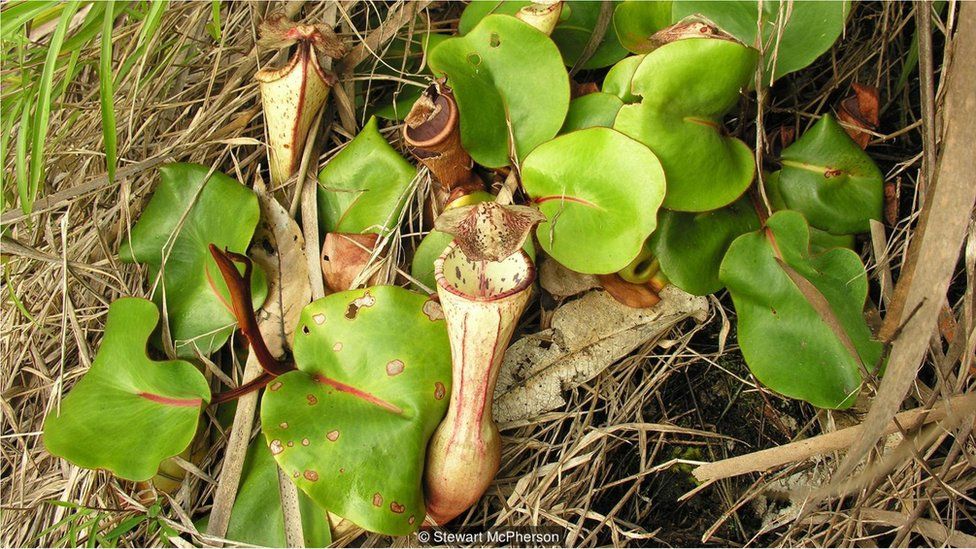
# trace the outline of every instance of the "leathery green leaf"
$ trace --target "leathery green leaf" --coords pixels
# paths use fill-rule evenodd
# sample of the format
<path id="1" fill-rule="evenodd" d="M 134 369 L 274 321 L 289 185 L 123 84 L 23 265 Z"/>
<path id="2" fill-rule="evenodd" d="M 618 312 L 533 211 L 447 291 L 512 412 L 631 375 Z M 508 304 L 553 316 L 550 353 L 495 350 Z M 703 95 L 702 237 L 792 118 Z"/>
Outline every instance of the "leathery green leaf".
<path id="1" fill-rule="evenodd" d="M 476 162 L 490 168 L 509 165 L 510 127 L 516 153 L 520 159 L 537 146 L 555 136 L 561 127 L 569 106 L 569 78 L 555 45 L 549 37 L 528 24 L 508 15 L 488 15 L 466 35 L 446 40 L 432 50 L 429 63 L 435 74 L 446 74 L 459 106 L 461 139 L 463 146 Z"/>
<path id="2" fill-rule="evenodd" d="M 812 226 L 834 234 L 868 232 L 870 220 L 881 220 L 883 204 L 883 176 L 872 160 L 849 136 L 831 115 L 826 114 L 809 130 L 781 153 L 782 169 L 768 179 L 768 187 L 772 187 L 787 208 L 802 212 Z"/>
<path id="3" fill-rule="evenodd" d="M 604 79 L 601 90 L 605 93 L 613 94 L 620 98 L 624 103 L 636 103 L 640 101 L 640 97 L 633 94 L 631 86 L 634 74 L 640 64 L 644 60 L 644 55 L 637 55 L 624 58 L 613 66 L 607 73 Z"/>
<path id="4" fill-rule="evenodd" d="M 250 444 L 242 469 L 240 483 L 225 538 L 235 541 L 263 547 L 288 547 L 284 527 L 284 517 L 281 507 L 278 467 L 263 439 L 259 437 Z M 305 547 L 328 547 L 332 542 L 328 513 L 314 504 L 303 492 L 298 493 Z M 209 514 L 197 524 L 198 530 L 205 532 L 209 521 Z"/>
<path id="5" fill-rule="evenodd" d="M 660 162 L 646 146 L 612 129 L 596 127 L 568 133 L 540 146 L 527 157 L 522 168 L 523 186 L 533 201 L 548 218 L 536 228 L 541 247 L 560 263 L 578 272 L 599 274 L 616 272 L 629 264 L 639 254 L 644 242 L 656 226 L 656 212 L 664 197 L 665 181 Z"/>
<path id="6" fill-rule="evenodd" d="M 873 339 L 862 312 L 868 291 L 866 273 L 859 257 L 851 250 L 835 248 L 818 255 L 809 254 L 809 227 L 801 214 L 789 210 L 778 212 L 769 218 L 764 229 L 742 235 L 732 243 L 721 265 L 719 278 L 728 288 L 736 308 L 739 344 L 750 370 L 767 387 L 786 396 L 803 400 L 822 408 L 847 408 L 854 402 L 862 382 L 862 370 L 873 371 L 879 366 L 882 345 Z"/>
<path id="7" fill-rule="evenodd" d="M 599 19 L 601 7 L 601 2 L 568 0 L 564 2 L 559 22 L 550 37 L 558 47 L 565 65 L 570 68 L 575 65 L 593 33 Z M 494 1 L 471 1 L 462 13 L 458 26 L 459 35 L 466 35 L 485 17 L 492 14 L 501 14 L 513 16 L 523 7 L 533 3 L 525 0 L 514 0 Z M 586 62 L 581 65 L 581 69 L 594 69 L 611 65 L 625 56 L 627 52 L 620 43 L 612 27 L 609 27 L 600 43 Z"/>
<path id="8" fill-rule="evenodd" d="M 740 93 L 752 79 L 757 57 L 756 51 L 731 41 L 713 38 L 687 38 L 669 43 L 647 54 L 635 72 L 631 86 L 633 93 L 642 97 L 641 104 L 626 105 L 620 109 L 614 127 L 648 146 L 659 158 L 667 176 L 668 191 L 663 207 L 681 211 L 709 211 L 729 204 L 741 195 L 753 180 L 755 169 L 753 153 L 745 143 L 724 133 L 722 118 L 738 101 Z"/>
<path id="9" fill-rule="evenodd" d="M 146 342 L 160 318 L 154 303 L 138 298 L 121 298 L 110 306 L 104 337 L 91 368 L 45 420 L 43 441 L 49 451 L 81 467 L 107 470 L 122 478 L 135 481 L 149 480 L 156 473 L 162 461 L 178 454 L 188 447 L 194 436 L 202 406 L 210 400 L 210 392 L 204 377 L 192 364 L 181 360 L 156 362 L 146 356 Z"/>
<path id="10" fill-rule="evenodd" d="M 278 377 L 267 389 L 261 407 L 262 428 L 274 458 L 295 483 L 320 506 L 368 530 L 389 535 L 404 535 L 417 530 L 425 518 L 422 479 L 427 441 L 446 412 L 451 382 L 451 355 L 443 314 L 437 302 L 399 287 L 382 286 L 336 293 L 311 303 L 303 311 L 295 336 L 294 353 L 297 370 Z"/>
<path id="11" fill-rule="evenodd" d="M 741 234 L 757 230 L 759 226 L 758 218 L 749 199 L 743 198 L 721 209 L 706 212 L 696 213 L 661 210 L 657 228 L 650 239 L 649 245 L 654 257 L 658 259 L 662 271 L 671 282 L 683 290 L 695 295 L 706 295 L 719 291 L 723 286 L 719 278 L 719 266 L 730 244 Z"/>
<path id="12" fill-rule="evenodd" d="M 689 15 L 700 14 L 747 45 L 757 45 L 757 36 L 760 27 L 758 18 L 762 17 L 761 41 L 768 53 L 765 58 L 765 81 L 775 80 L 787 74 L 804 68 L 829 49 L 842 33 L 850 7 L 849 0 L 794 1 L 764 0 L 760 3 L 755 0 L 674 0 L 672 16 L 675 22 Z"/>
<path id="13" fill-rule="evenodd" d="M 149 280 L 152 285 L 162 269 L 162 282 L 153 292 L 153 301 L 162 308 L 164 294 L 170 332 L 178 354 L 183 357 L 194 357 L 196 348 L 205 356 L 222 346 L 234 329 L 235 319 L 231 311 L 229 293 L 218 268 L 208 249 L 209 244 L 238 253 L 244 253 L 252 237 L 260 215 L 257 199 L 251 190 L 224 174 L 196 164 L 175 163 L 160 167 L 161 182 L 132 230 L 129 239 L 120 246 L 120 257 L 123 261 L 146 263 L 149 267 Z M 267 292 L 267 284 L 263 270 L 254 267 L 251 290 L 255 308 L 262 304 Z"/>
<path id="14" fill-rule="evenodd" d="M 416 169 L 395 150 L 379 132 L 376 118 L 372 116 L 360 133 L 351 141 L 319 173 L 318 203 L 321 232 L 364 233 L 386 234 L 398 224 L 400 212 L 405 202 L 412 181 L 416 175 Z"/>
<path id="15" fill-rule="evenodd" d="M 672 0 L 625 0 L 615 8 L 613 16 L 613 26 L 618 39 L 624 48 L 634 53 L 643 53 L 653 50 L 653 46 L 648 39 L 658 31 L 667 27 L 671 24 L 672 7 Z"/>
<path id="16" fill-rule="evenodd" d="M 572 100 L 566 119 L 560 133 L 566 133 L 591 127 L 612 127 L 619 109 L 623 106 L 623 101 L 615 95 L 599 92 L 585 95 Z"/>

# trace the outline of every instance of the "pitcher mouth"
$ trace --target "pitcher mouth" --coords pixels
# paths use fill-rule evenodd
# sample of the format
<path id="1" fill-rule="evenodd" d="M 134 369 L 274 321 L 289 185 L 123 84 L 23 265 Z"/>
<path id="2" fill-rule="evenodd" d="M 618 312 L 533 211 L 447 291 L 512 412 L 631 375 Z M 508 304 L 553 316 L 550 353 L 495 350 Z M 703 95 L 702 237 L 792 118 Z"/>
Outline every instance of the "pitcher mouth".
<path id="1" fill-rule="evenodd" d="M 535 265 L 523 248 L 501 261 L 477 261 L 467 258 L 457 246 L 454 240 L 434 262 L 436 281 L 439 287 L 455 295 L 470 301 L 481 302 L 496 302 L 516 295 L 530 288 L 536 277 Z M 445 264 L 449 269 L 453 266 L 455 272 L 444 274 Z M 465 278 L 462 264 L 472 280 Z M 487 273 L 483 271 L 490 267 L 495 272 Z M 483 272 L 478 272 L 479 266 Z"/>

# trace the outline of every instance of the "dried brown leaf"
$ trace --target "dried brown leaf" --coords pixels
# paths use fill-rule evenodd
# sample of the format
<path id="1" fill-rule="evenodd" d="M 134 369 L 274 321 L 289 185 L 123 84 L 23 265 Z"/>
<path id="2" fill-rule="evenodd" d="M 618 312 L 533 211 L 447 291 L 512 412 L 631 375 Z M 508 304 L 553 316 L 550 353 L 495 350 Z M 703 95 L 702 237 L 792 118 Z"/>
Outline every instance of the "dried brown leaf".
<path id="1" fill-rule="evenodd" d="M 532 418 L 566 404 L 561 391 L 588 381 L 645 342 L 659 337 L 684 318 L 693 317 L 703 320 L 707 310 L 707 299 L 688 294 L 673 286 L 668 286 L 661 291 L 662 300 L 654 308 L 638 309 L 625 306 L 603 291 L 592 291 L 556 310 L 550 328 L 516 341 L 507 351 L 499 373 L 494 402 L 494 418 L 500 425 Z"/>

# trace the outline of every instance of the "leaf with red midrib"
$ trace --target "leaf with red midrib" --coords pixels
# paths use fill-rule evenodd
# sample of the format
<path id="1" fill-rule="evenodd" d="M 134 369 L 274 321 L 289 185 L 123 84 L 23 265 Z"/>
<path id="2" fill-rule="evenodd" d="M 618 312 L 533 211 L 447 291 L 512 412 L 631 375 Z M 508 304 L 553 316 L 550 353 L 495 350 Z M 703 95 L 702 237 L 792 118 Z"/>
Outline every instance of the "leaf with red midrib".
<path id="1" fill-rule="evenodd" d="M 162 460 L 180 454 L 194 438 L 202 405 L 210 401 L 210 391 L 205 379 L 195 366 L 183 360 L 155 361 L 146 356 L 146 342 L 158 322 L 159 313 L 154 303 L 138 298 L 121 298 L 110 306 L 103 340 L 91 368 L 61 402 L 60 410 L 53 410 L 44 421 L 44 444 L 51 453 L 88 469 L 107 469 L 122 478 L 135 481 L 147 480 L 155 475 Z"/>
<path id="2" fill-rule="evenodd" d="M 270 384 L 262 397 L 261 420 L 265 441 L 281 469 L 316 504 L 368 530 L 389 535 L 403 535 L 418 530 L 426 514 L 421 485 L 427 442 L 447 410 L 451 381 L 451 356 L 445 321 L 437 304 L 426 296 L 390 285 L 335 293 L 307 305 L 301 315 L 293 348 L 297 370 L 281 375 Z"/>

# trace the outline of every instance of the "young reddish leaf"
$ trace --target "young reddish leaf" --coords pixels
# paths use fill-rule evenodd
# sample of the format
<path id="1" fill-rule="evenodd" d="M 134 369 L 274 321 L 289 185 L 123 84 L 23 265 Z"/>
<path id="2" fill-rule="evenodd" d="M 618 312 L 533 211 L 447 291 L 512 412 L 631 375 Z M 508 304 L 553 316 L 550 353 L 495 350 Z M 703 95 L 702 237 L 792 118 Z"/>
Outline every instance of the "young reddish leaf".
<path id="1" fill-rule="evenodd" d="M 344 291 L 351 289 L 356 278 L 362 273 L 370 259 L 378 241 L 379 235 L 375 234 L 358 234 L 330 233 L 326 235 L 322 249 L 321 266 L 326 285 L 332 292 Z M 365 285 L 371 285 L 368 279 Z"/>

